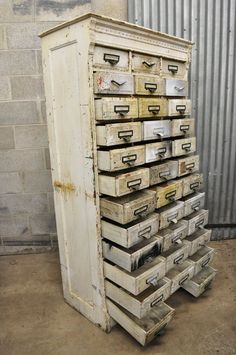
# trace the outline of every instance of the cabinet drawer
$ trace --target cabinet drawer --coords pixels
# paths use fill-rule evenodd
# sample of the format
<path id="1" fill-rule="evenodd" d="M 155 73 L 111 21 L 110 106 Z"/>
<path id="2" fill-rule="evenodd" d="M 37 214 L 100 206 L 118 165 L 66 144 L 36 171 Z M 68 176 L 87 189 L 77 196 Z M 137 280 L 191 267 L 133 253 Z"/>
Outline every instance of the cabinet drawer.
<path id="1" fill-rule="evenodd" d="M 129 74 L 118 73 L 108 72 L 97 72 L 95 73 L 94 74 L 94 93 L 97 94 L 133 94 L 134 92 L 134 87 L 133 76 Z"/>
<path id="2" fill-rule="evenodd" d="M 200 248 L 197 252 L 188 258 L 189 261 L 193 263 L 194 269 L 194 275 L 195 275 L 202 270 L 205 266 L 209 265 L 213 258 L 214 254 L 214 249 L 206 246 Z"/>
<path id="3" fill-rule="evenodd" d="M 181 62 L 173 60 L 168 59 L 166 58 L 162 58 L 161 63 L 161 71 L 162 77 L 168 78 L 177 79 L 187 80 L 188 69 L 187 68 L 188 66 L 186 62 Z"/>
<path id="4" fill-rule="evenodd" d="M 155 192 L 147 190 L 143 191 L 137 192 L 125 196 L 116 198 L 114 197 L 102 197 L 100 200 L 100 212 L 102 216 L 112 220 L 121 224 L 126 224 L 135 220 L 139 218 L 147 215 L 155 210 Z"/>
<path id="5" fill-rule="evenodd" d="M 172 142 L 172 156 L 179 156 L 192 153 L 196 151 L 196 137 L 191 137 L 193 138 L 177 139 L 173 141 Z"/>
<path id="6" fill-rule="evenodd" d="M 206 210 L 202 209 L 201 211 L 195 212 L 188 216 L 184 218 L 185 223 L 186 221 L 187 229 L 187 235 L 190 235 L 196 231 L 200 228 L 201 230 L 208 222 L 208 210 Z"/>
<path id="7" fill-rule="evenodd" d="M 151 118 L 168 116 L 168 103 L 167 99 L 163 98 L 138 98 L 138 103 L 139 117 L 142 118 L 147 118 L 151 117 Z"/>
<path id="8" fill-rule="evenodd" d="M 178 176 L 180 177 L 190 173 L 199 171 L 199 155 L 193 155 L 191 156 L 182 158 L 178 160 Z"/>
<path id="9" fill-rule="evenodd" d="M 135 169 L 131 171 L 125 173 L 119 172 L 99 174 L 98 176 L 99 182 L 99 192 L 107 195 L 117 197 L 125 195 L 137 190 L 141 190 L 149 186 L 149 168 L 141 168 L 139 169 Z"/>
<path id="10" fill-rule="evenodd" d="M 200 190 L 202 186 L 203 180 L 203 175 L 201 174 L 192 174 L 180 180 L 181 182 L 182 180 L 183 188 L 183 196 L 186 196 Z"/>
<path id="11" fill-rule="evenodd" d="M 166 138 L 171 136 L 171 121 L 169 120 L 157 120 L 155 121 L 145 121 L 142 123 L 143 127 L 143 140 L 149 140 L 161 138 Z"/>
<path id="12" fill-rule="evenodd" d="M 163 302 L 153 307 L 150 311 L 144 318 L 140 319 L 132 315 L 131 313 L 108 300 L 107 301 L 107 305 L 108 311 L 111 317 L 119 324 L 132 336 L 143 346 L 153 340 L 164 327 L 169 323 L 172 318 L 174 313 L 174 309 L 173 309 Z"/>
<path id="13" fill-rule="evenodd" d="M 134 53 L 132 53 L 132 71 L 135 73 L 144 73 L 155 74 L 159 75 L 160 73 L 160 58 L 152 56 L 145 55 Z"/>
<path id="14" fill-rule="evenodd" d="M 177 224 L 177 221 L 183 218 L 184 210 L 184 203 L 179 201 L 177 201 L 168 206 L 162 207 L 159 211 L 158 209 L 159 219 L 159 228 L 162 229 L 166 228 L 167 227 L 173 223 Z"/>
<path id="15" fill-rule="evenodd" d="M 168 102 L 168 116 L 176 116 L 191 115 L 191 100 L 187 99 L 169 99 Z"/>
<path id="16" fill-rule="evenodd" d="M 154 95 L 160 96 L 164 95 L 164 81 L 156 76 L 142 76 L 136 75 L 134 76 L 135 88 L 135 94 L 140 95 L 151 95 L 156 96 Z"/>
<path id="17" fill-rule="evenodd" d="M 184 80 L 170 79 L 164 79 L 164 95 L 169 96 L 179 97 L 184 97 L 188 95 L 188 82 Z"/>
<path id="18" fill-rule="evenodd" d="M 171 156 L 171 141 L 162 141 L 164 142 L 160 142 L 150 143 L 145 145 L 145 159 L 146 163 L 157 161 L 164 159 L 170 158 Z"/>
<path id="19" fill-rule="evenodd" d="M 173 224 L 166 228 L 159 231 L 157 235 L 157 237 L 161 237 L 163 238 L 162 251 L 164 252 L 174 245 L 175 245 L 181 241 L 186 237 L 187 233 L 187 228 L 185 224 L 181 221 L 180 220 L 177 224 Z"/>
<path id="20" fill-rule="evenodd" d="M 162 253 L 162 257 L 164 257 L 166 261 L 166 273 L 176 265 L 183 263 L 183 261 L 187 259 L 189 250 L 189 246 L 187 245 L 174 245 L 166 251 Z"/>
<path id="21" fill-rule="evenodd" d="M 133 294 L 138 295 L 146 289 L 151 285 L 155 286 L 160 279 L 164 277 L 165 273 L 165 260 L 159 255 L 155 260 L 150 263 L 146 263 L 138 269 L 132 272 L 129 272 L 120 268 L 119 266 L 115 265 L 108 261 L 104 261 L 104 271 L 105 277 L 112 281 Z"/>
<path id="22" fill-rule="evenodd" d="M 211 235 L 211 230 L 202 229 L 197 231 L 191 235 L 185 238 L 186 239 L 182 242 L 187 245 L 188 245 L 189 249 L 189 256 L 191 256 L 194 254 L 206 244 L 210 241 Z"/>
<path id="23" fill-rule="evenodd" d="M 165 180 L 170 180 L 176 178 L 178 173 L 178 162 L 176 161 L 168 161 L 168 162 L 156 164 L 152 166 L 149 168 L 150 174 L 150 185 L 155 185 L 167 181 Z"/>
<path id="24" fill-rule="evenodd" d="M 187 118 L 183 119 L 174 119 L 171 121 L 172 125 L 171 134 L 173 136 L 184 136 L 188 137 L 190 136 L 194 136 L 195 132 L 195 121 L 194 119 L 190 119 Z"/>
<path id="25" fill-rule="evenodd" d="M 156 286 L 151 286 L 140 294 L 136 296 L 132 295 L 122 288 L 114 284 L 107 280 L 105 280 L 105 286 L 106 296 L 121 306 L 140 319 L 146 316 L 147 313 L 155 306 L 166 300 L 170 295 L 171 284 L 169 280 L 168 281 L 164 278 L 158 281 Z"/>
<path id="26" fill-rule="evenodd" d="M 120 98 L 104 97 L 100 99 L 95 99 L 94 104 L 95 102 L 95 119 L 98 120 L 116 120 L 136 118 L 138 117 L 138 103 L 136 98 Z"/>
<path id="27" fill-rule="evenodd" d="M 159 208 L 164 206 L 172 202 L 181 198 L 182 196 L 182 185 L 181 181 L 180 181 L 174 180 L 176 181 L 171 181 L 158 186 L 155 186 L 151 188 L 150 189 L 156 192 L 156 208 Z"/>
<path id="28" fill-rule="evenodd" d="M 129 61 L 129 53 L 125 51 L 106 47 L 96 46 L 95 47 L 93 58 L 93 64 L 94 68 L 114 70 L 128 71 Z"/>
<path id="29" fill-rule="evenodd" d="M 213 267 L 206 266 L 196 275 L 190 280 L 187 280 L 187 281 L 183 283 L 181 287 L 191 294 L 195 297 L 198 297 L 208 288 L 215 277 L 217 270 L 212 268 Z"/>
<path id="30" fill-rule="evenodd" d="M 97 136 L 96 134 L 97 145 L 105 146 L 109 146 L 122 144 L 136 142 L 141 141 L 142 137 L 142 126 L 141 122 L 130 122 L 128 123 L 119 123 L 109 124 L 98 126 L 97 125 L 96 130 Z"/>
<path id="31" fill-rule="evenodd" d="M 188 215 L 201 209 L 204 207 L 205 195 L 205 193 L 195 193 L 190 196 L 183 198 L 182 200 L 184 203 L 184 216 L 188 216 Z"/>
<path id="32" fill-rule="evenodd" d="M 137 166 L 141 165 L 145 163 L 145 146 L 143 145 L 133 147 L 107 150 L 97 150 L 98 160 L 98 169 L 106 171 L 115 171 L 129 168 L 130 167 Z"/>
<path id="33" fill-rule="evenodd" d="M 166 275 L 166 279 L 170 280 L 171 282 L 171 294 L 172 294 L 178 290 L 183 284 L 186 281 L 192 278 L 194 274 L 194 267 L 192 263 L 187 260 L 186 260 L 181 264 L 177 265 L 169 271 Z"/>
<path id="34" fill-rule="evenodd" d="M 144 240 L 134 246 L 130 248 L 125 248 L 120 246 L 116 244 L 105 241 L 103 241 L 103 254 L 104 258 L 116 264 L 122 268 L 130 272 L 137 269 L 146 263 L 151 261 L 161 253 L 162 242 L 162 238 L 153 237 L 148 240 Z"/>
<path id="35" fill-rule="evenodd" d="M 157 234 L 159 226 L 159 217 L 157 213 L 151 213 L 148 217 L 140 219 L 137 223 L 137 221 L 130 223 L 127 225 L 123 226 L 103 220 L 101 220 L 101 225 L 102 237 L 112 241 L 126 248 L 129 248 L 138 243 L 144 240 L 152 237 Z"/>

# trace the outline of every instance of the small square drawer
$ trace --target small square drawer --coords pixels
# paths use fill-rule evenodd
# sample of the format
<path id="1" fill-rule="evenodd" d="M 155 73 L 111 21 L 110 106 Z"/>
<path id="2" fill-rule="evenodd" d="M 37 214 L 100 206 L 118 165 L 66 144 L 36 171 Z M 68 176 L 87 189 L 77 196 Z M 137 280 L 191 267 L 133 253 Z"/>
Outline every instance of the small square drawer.
<path id="1" fill-rule="evenodd" d="M 187 235 L 190 235 L 199 229 L 202 229 L 208 222 L 208 210 L 201 209 L 200 211 L 196 212 L 193 213 L 186 217 L 184 217 L 184 220 L 187 226 Z"/>
<path id="2" fill-rule="evenodd" d="M 150 172 L 150 185 L 154 185 L 159 184 L 168 180 L 170 180 L 176 178 L 178 173 L 178 162 L 176 161 L 167 161 L 167 162 L 156 164 L 152 166 L 149 168 Z"/>
<path id="3" fill-rule="evenodd" d="M 162 242 L 162 238 L 153 237 L 150 239 L 144 240 L 132 247 L 127 249 L 118 245 L 104 240 L 102 244 L 103 244 L 103 257 L 116 264 L 122 268 L 130 272 L 135 270 L 144 265 L 145 263 L 153 261 L 161 252 Z"/>
<path id="4" fill-rule="evenodd" d="M 146 76 L 136 75 L 134 76 L 135 88 L 135 94 L 140 95 L 151 95 L 156 96 L 154 95 L 160 96 L 164 95 L 164 83 L 163 79 L 158 78 L 158 76 Z"/>
<path id="5" fill-rule="evenodd" d="M 206 244 L 210 241 L 211 235 L 211 230 L 202 229 L 197 231 L 196 232 L 189 236 L 184 239 L 183 243 L 189 247 L 189 256 L 191 256 L 194 254 Z"/>
<path id="6" fill-rule="evenodd" d="M 156 195 L 154 191 L 145 190 L 138 192 L 121 197 L 115 198 L 117 197 L 102 197 L 100 200 L 100 212 L 102 216 L 121 224 L 126 224 L 133 221 L 139 219 L 137 218 L 143 217 L 147 215 L 155 210 Z"/>
<path id="7" fill-rule="evenodd" d="M 152 56 L 135 53 L 132 53 L 132 71 L 135 73 L 146 73 L 158 75 L 160 74 L 160 58 Z"/>
<path id="8" fill-rule="evenodd" d="M 192 153 L 196 151 L 196 137 L 191 137 L 193 138 L 177 139 L 172 142 L 172 156 L 179 156 Z"/>
<path id="9" fill-rule="evenodd" d="M 167 99 L 163 98 L 138 98 L 138 103 L 139 117 L 142 118 L 150 118 L 163 117 L 168 116 L 168 103 Z"/>
<path id="10" fill-rule="evenodd" d="M 93 64 L 94 68 L 114 70 L 128 71 L 129 63 L 129 53 L 125 51 L 112 48 L 97 46 L 95 46 L 95 48 L 93 58 Z"/>
<path id="11" fill-rule="evenodd" d="M 210 264 L 210 263 L 213 259 L 214 255 L 214 249 L 206 246 L 204 246 L 201 248 L 195 253 L 191 256 L 189 256 L 188 260 L 193 263 L 194 269 L 194 275 L 195 275 L 199 272 L 205 267 Z"/>
<path id="12" fill-rule="evenodd" d="M 194 267 L 192 263 L 187 260 L 184 261 L 184 262 L 178 265 L 177 265 L 169 271 L 166 275 L 166 279 L 171 281 L 171 294 L 172 294 L 178 290 L 183 284 L 185 282 L 193 277 L 194 273 Z"/>
<path id="13" fill-rule="evenodd" d="M 188 157 L 184 157 L 178 160 L 178 176 L 180 177 L 185 175 L 191 173 L 199 171 L 199 155 L 192 155 Z"/>
<path id="14" fill-rule="evenodd" d="M 184 97 L 188 95 L 188 81 L 183 80 L 171 79 L 164 79 L 164 95 L 169 96 L 179 97 Z"/>
<path id="15" fill-rule="evenodd" d="M 156 192 L 156 208 L 159 208 L 179 199 L 182 197 L 182 182 L 177 180 L 167 182 L 160 185 L 151 187 L 150 189 Z"/>
<path id="16" fill-rule="evenodd" d="M 126 98 L 102 97 L 104 98 L 95 99 L 94 104 L 95 102 L 95 119 L 99 121 L 108 120 L 121 120 L 126 119 L 137 118 L 138 116 L 138 103 L 136 98 Z"/>
<path id="17" fill-rule="evenodd" d="M 160 142 L 150 143 L 145 145 L 145 159 L 146 163 L 157 161 L 164 159 L 170 158 L 171 156 L 171 141 L 162 141 L 164 142 Z"/>
<path id="18" fill-rule="evenodd" d="M 127 123 L 118 123 L 102 125 L 96 126 L 96 137 L 97 145 L 104 146 L 108 146 L 117 145 L 136 142 L 141 141 L 142 137 L 142 126 L 141 122 L 131 122 Z"/>
<path id="19" fill-rule="evenodd" d="M 182 62 L 169 59 L 165 58 L 162 58 L 161 63 L 161 73 L 162 77 L 168 78 L 177 79 L 187 80 L 188 69 L 188 65 L 187 62 Z"/>
<path id="20" fill-rule="evenodd" d="M 163 278 L 165 274 L 165 259 L 158 255 L 152 262 L 145 264 L 139 268 L 131 272 L 129 272 L 112 263 L 108 261 L 104 261 L 104 273 L 105 277 L 112 281 L 133 294 L 138 295 L 146 289 L 151 285 L 155 286 L 159 280 Z"/>
<path id="21" fill-rule="evenodd" d="M 154 121 L 146 121 L 142 122 L 143 134 L 143 140 L 151 140 L 155 139 L 166 138 L 171 136 L 171 121 L 169 120 L 156 120 Z"/>
<path id="22" fill-rule="evenodd" d="M 124 94 L 122 95 L 129 94 L 134 94 L 134 86 L 133 77 L 131 74 L 127 74 L 111 72 L 97 72 L 95 73 L 94 74 L 94 93 L 97 94 Z"/>
<path id="23" fill-rule="evenodd" d="M 187 259 L 189 250 L 189 246 L 187 245 L 179 244 L 181 245 L 176 244 L 176 245 L 171 246 L 168 250 L 162 253 L 162 257 L 164 257 L 166 261 L 166 273 L 176 265 L 183 263 L 183 261 Z"/>
<path id="24" fill-rule="evenodd" d="M 157 237 L 162 237 L 163 239 L 162 251 L 164 252 L 168 250 L 171 247 L 179 243 L 186 237 L 187 233 L 187 228 L 185 224 L 181 221 L 180 220 L 177 224 L 173 224 L 166 228 L 159 231 L 157 235 Z"/>
<path id="25" fill-rule="evenodd" d="M 201 189 L 203 182 L 203 175 L 201 174 L 192 174 L 178 181 L 182 181 L 183 187 L 183 196 L 186 196 L 193 193 L 198 191 Z"/>
<path id="26" fill-rule="evenodd" d="M 183 218 L 184 210 L 184 203 L 179 201 L 175 202 L 174 201 L 171 205 L 165 206 L 158 210 L 159 218 L 159 229 L 163 229 L 167 227 L 173 223 L 176 224 L 179 220 Z"/>
<path id="27" fill-rule="evenodd" d="M 126 248 L 129 248 L 144 240 L 149 239 L 157 234 L 159 226 L 159 217 L 157 213 L 151 213 L 149 216 L 141 219 L 137 223 L 137 221 L 132 222 L 124 226 L 115 223 L 111 223 L 105 220 L 101 219 L 101 227 L 102 237 L 107 239 Z"/>
<path id="28" fill-rule="evenodd" d="M 178 116 L 191 115 L 191 100 L 187 99 L 169 99 L 168 102 L 168 116 Z"/>
<path id="29" fill-rule="evenodd" d="M 184 217 L 188 216 L 188 215 L 201 209 L 204 207 L 205 195 L 205 193 L 203 192 L 201 193 L 195 193 L 182 199 L 182 200 L 184 203 Z"/>
<path id="30" fill-rule="evenodd" d="M 190 280 L 185 281 L 182 285 L 181 287 L 195 297 L 198 297 L 208 288 L 215 277 L 217 272 L 217 270 L 211 267 L 207 266 L 206 266 L 196 275 Z"/>
<path id="31" fill-rule="evenodd" d="M 191 118 L 191 119 L 186 118 L 184 119 L 174 119 L 171 121 L 172 127 L 171 132 L 171 136 L 186 136 L 184 137 L 194 136 L 195 132 L 195 120 Z"/>
<path id="32" fill-rule="evenodd" d="M 152 309 L 141 319 L 139 319 L 123 308 L 115 304 L 108 299 L 106 300 L 108 311 L 111 317 L 119 324 L 132 336 L 142 345 L 144 346 L 153 340 L 164 327 L 170 322 L 172 318 L 175 310 L 163 302 L 152 307 Z"/>
<path id="33" fill-rule="evenodd" d="M 123 196 L 132 192 L 143 189 L 149 186 L 149 168 L 141 168 L 139 169 L 135 169 L 131 171 L 122 173 L 123 172 L 103 173 L 98 175 L 99 185 L 99 192 L 107 195 L 116 197 Z"/>
<path id="34" fill-rule="evenodd" d="M 166 300 L 170 295 L 171 282 L 166 280 L 163 278 L 157 282 L 157 286 L 151 286 L 147 289 L 141 293 L 139 295 L 135 296 L 131 294 L 119 286 L 105 279 L 105 286 L 106 296 L 127 310 L 138 318 L 141 319 L 146 316 L 147 313 L 155 306 Z"/>
<path id="35" fill-rule="evenodd" d="M 125 169 L 132 167 L 141 165 L 145 163 L 145 146 L 143 145 L 133 146 L 133 147 L 117 149 L 105 150 L 97 150 L 98 162 L 98 169 L 106 171 L 115 171 Z"/>

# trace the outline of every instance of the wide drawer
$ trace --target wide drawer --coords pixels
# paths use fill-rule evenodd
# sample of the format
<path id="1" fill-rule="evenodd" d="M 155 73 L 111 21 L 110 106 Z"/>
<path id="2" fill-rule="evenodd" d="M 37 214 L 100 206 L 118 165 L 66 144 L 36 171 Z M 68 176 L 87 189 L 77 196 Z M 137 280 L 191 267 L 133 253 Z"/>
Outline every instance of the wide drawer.
<path id="1" fill-rule="evenodd" d="M 98 169 L 106 171 L 115 171 L 125 169 L 132 167 L 141 165 L 145 163 L 145 146 L 143 145 L 136 146 L 125 148 L 105 150 L 97 150 L 98 162 Z"/>
<path id="2" fill-rule="evenodd" d="M 104 271 L 105 277 L 124 288 L 125 289 L 135 295 L 139 294 L 149 287 L 151 285 L 155 286 L 160 279 L 164 277 L 165 273 L 165 260 L 161 256 L 157 256 L 151 263 L 147 263 L 142 266 L 136 270 L 131 272 L 122 269 L 118 266 L 108 261 L 104 261 Z"/>
<path id="3" fill-rule="evenodd" d="M 114 70 L 128 71 L 129 63 L 129 53 L 125 51 L 106 47 L 99 46 L 95 46 L 95 48 L 93 58 L 93 64 L 94 68 Z"/>
<path id="4" fill-rule="evenodd" d="M 178 173 L 178 162 L 176 161 L 167 161 L 167 162 L 156 164 L 150 167 L 149 166 L 150 176 L 150 185 L 154 185 L 176 178 Z"/>
<path id="5" fill-rule="evenodd" d="M 142 137 L 142 126 L 141 122 L 130 122 L 126 123 L 118 123 L 102 125 L 96 126 L 96 139 L 97 145 L 106 146 L 118 145 L 123 144 L 136 142 L 141 141 Z"/>
<path id="6" fill-rule="evenodd" d="M 187 80 L 187 76 L 188 70 L 187 71 L 188 66 L 187 62 L 183 62 L 172 60 L 166 58 L 162 58 L 161 63 L 161 73 L 162 77 L 168 78 L 177 79 Z"/>
<path id="7" fill-rule="evenodd" d="M 200 228 L 201 230 L 208 222 L 208 210 L 206 210 L 202 209 L 201 211 L 195 212 L 190 215 L 186 217 L 184 217 L 184 220 L 187 226 L 187 235 L 190 235 L 196 231 Z"/>
<path id="8" fill-rule="evenodd" d="M 177 224 L 173 224 L 166 228 L 159 231 L 157 235 L 157 237 L 161 237 L 163 238 L 162 249 L 163 252 L 167 251 L 170 247 L 179 243 L 186 237 L 187 233 L 187 228 L 185 224 L 181 221 L 180 220 Z"/>
<path id="9" fill-rule="evenodd" d="M 179 156 L 192 153 L 196 151 L 196 137 L 190 137 L 192 138 L 178 139 L 172 141 L 172 156 Z"/>
<path id="10" fill-rule="evenodd" d="M 146 163 L 157 161 L 164 159 L 170 158 L 171 156 L 171 141 L 162 141 L 164 142 L 160 142 L 150 143 L 145 145 L 145 159 Z"/>
<path id="11" fill-rule="evenodd" d="M 155 121 L 145 121 L 142 123 L 143 133 L 143 140 L 151 140 L 155 139 L 166 138 L 171 136 L 171 121 L 169 120 L 157 120 Z"/>
<path id="12" fill-rule="evenodd" d="M 140 319 L 146 316 L 149 311 L 153 309 L 153 307 L 159 304 L 167 299 L 170 295 L 170 291 L 171 283 L 163 278 L 157 282 L 157 286 L 151 286 L 147 289 L 141 293 L 139 295 L 135 296 L 131 294 L 119 286 L 105 279 L 105 286 L 106 296 L 121 306 Z"/>
<path id="13" fill-rule="evenodd" d="M 169 323 L 173 316 L 174 310 L 163 302 L 153 307 L 150 311 L 144 318 L 140 319 L 136 317 L 123 308 L 119 306 L 108 300 L 107 301 L 107 305 L 108 311 L 111 317 L 119 324 L 132 336 L 143 346 L 153 340 L 164 327 Z"/>
<path id="14" fill-rule="evenodd" d="M 183 196 L 186 196 L 193 193 L 198 191 L 201 189 L 203 181 L 203 175 L 201 174 L 192 174 L 178 181 L 182 181 L 183 187 Z"/>
<path id="15" fill-rule="evenodd" d="M 185 175 L 191 173 L 199 171 L 199 155 L 192 155 L 188 157 L 184 157 L 178 160 L 178 176 L 180 177 Z"/>
<path id="16" fill-rule="evenodd" d="M 180 97 L 178 96 L 184 97 L 188 95 L 188 81 L 183 80 L 171 79 L 164 79 L 164 95 L 169 96 Z"/>
<path id="17" fill-rule="evenodd" d="M 203 192 L 201 193 L 195 193 L 182 199 L 182 200 L 184 203 L 184 216 L 188 216 L 188 215 L 201 209 L 204 207 L 205 195 L 205 193 Z"/>
<path id="18" fill-rule="evenodd" d="M 134 92 L 134 86 L 133 77 L 131 74 L 127 74 L 110 72 L 97 72 L 95 73 L 94 74 L 94 93 L 97 94 L 133 94 Z"/>
<path id="19" fill-rule="evenodd" d="M 138 106 L 137 99 L 135 98 L 122 98 L 106 97 L 102 97 L 104 98 L 95 99 L 94 104 L 95 102 L 95 119 L 98 120 L 116 120 L 136 118 L 138 117 Z"/>
<path id="20" fill-rule="evenodd" d="M 132 194 L 121 197 L 116 197 L 118 198 L 107 196 L 109 197 L 102 197 L 100 200 L 100 212 L 102 216 L 121 224 L 126 224 L 135 220 L 139 218 L 147 215 L 155 210 L 155 192 L 147 190 L 143 191 L 135 192 Z"/>
<path id="21" fill-rule="evenodd" d="M 151 118 L 168 116 L 168 103 L 167 99 L 163 98 L 138 98 L 138 103 L 139 117 L 142 118 Z"/>
<path id="22" fill-rule="evenodd" d="M 153 237 L 148 240 L 144 240 L 134 246 L 129 248 L 125 248 L 113 243 L 103 240 L 103 257 L 116 264 L 122 268 L 128 271 L 133 271 L 137 269 L 146 263 L 151 261 L 161 253 L 162 243 L 162 238 Z"/>
<path id="23" fill-rule="evenodd" d="M 131 171 L 127 172 L 122 172 L 104 173 L 98 175 L 99 183 L 99 192 L 107 195 L 117 197 L 125 195 L 130 193 L 134 191 L 141 190 L 149 186 L 149 168 L 141 168 L 139 169 L 135 169 Z"/>
<path id="24" fill-rule="evenodd" d="M 214 256 L 214 249 L 206 246 L 204 246 L 201 248 L 195 253 L 191 256 L 189 256 L 188 260 L 193 263 L 194 269 L 194 275 L 195 275 L 202 270 L 205 266 L 209 265 L 212 260 Z"/>
<path id="25" fill-rule="evenodd" d="M 178 290 L 182 285 L 184 282 L 192 278 L 194 274 L 194 267 L 192 263 L 187 260 L 184 261 L 184 262 L 178 265 L 177 265 L 169 271 L 166 275 L 166 279 L 170 280 L 171 282 L 171 294 L 172 294 Z"/>
<path id="26" fill-rule="evenodd" d="M 174 181 L 167 182 L 160 185 L 151 187 L 150 189 L 156 192 L 156 208 L 159 208 L 179 199 L 182 197 L 182 185 L 181 181 L 174 180 Z"/>
<path id="27" fill-rule="evenodd" d="M 178 221 L 183 218 L 184 208 L 184 203 L 179 201 L 175 202 L 174 201 L 171 205 L 165 206 L 158 210 L 159 218 L 159 229 L 162 229 L 167 227 L 173 223 L 176 224 L 177 222 Z"/>
<path id="28" fill-rule="evenodd" d="M 195 121 L 194 119 L 190 119 L 186 118 L 184 119 L 174 119 L 170 122 L 172 123 L 171 136 L 184 136 L 188 137 L 190 136 L 194 136 L 195 132 Z"/>
<path id="29" fill-rule="evenodd" d="M 155 74 L 159 75 L 160 73 L 160 58 L 152 56 L 144 55 L 136 53 L 132 53 L 132 61 L 131 63 L 132 67 L 132 71 L 135 73 L 144 73 Z"/>
<path id="30" fill-rule="evenodd" d="M 183 263 L 183 261 L 187 259 L 188 255 L 189 248 L 188 245 L 184 245 L 180 244 L 181 245 L 176 244 L 178 245 L 174 245 L 166 251 L 162 253 L 162 257 L 164 257 L 166 261 L 166 273 L 170 270 L 176 265 Z"/>
<path id="31" fill-rule="evenodd" d="M 206 266 L 197 274 L 190 280 L 185 281 L 182 285 L 181 287 L 191 294 L 195 297 L 199 297 L 210 285 L 214 278 L 217 272 L 217 270 L 212 268 L 213 267 Z"/>
<path id="32" fill-rule="evenodd" d="M 156 76 L 146 76 L 136 75 L 134 76 L 135 88 L 135 94 L 140 95 L 151 95 L 156 96 L 154 95 L 160 96 L 164 95 L 164 81 Z"/>
<path id="33" fill-rule="evenodd" d="M 185 238 L 183 242 L 185 244 L 189 247 L 189 256 L 191 256 L 194 254 L 205 245 L 210 241 L 211 235 L 211 230 L 202 229 L 197 231 L 191 235 Z"/>
<path id="34" fill-rule="evenodd" d="M 143 218 L 137 222 L 138 221 L 132 222 L 124 226 L 123 226 L 103 220 L 101 220 L 101 225 L 102 237 L 112 241 L 126 248 L 129 248 L 138 243 L 144 240 L 152 237 L 157 234 L 159 226 L 159 217 L 157 213 L 152 213 L 147 217 Z"/>
<path id="35" fill-rule="evenodd" d="M 168 116 L 178 116 L 191 115 L 191 100 L 187 99 L 169 99 L 168 102 Z"/>

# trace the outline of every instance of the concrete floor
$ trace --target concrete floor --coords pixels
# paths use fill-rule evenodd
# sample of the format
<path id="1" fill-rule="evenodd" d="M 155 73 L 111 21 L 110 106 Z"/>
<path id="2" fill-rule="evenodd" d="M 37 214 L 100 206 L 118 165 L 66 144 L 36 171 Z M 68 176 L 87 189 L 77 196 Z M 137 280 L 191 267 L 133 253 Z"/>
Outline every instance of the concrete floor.
<path id="1" fill-rule="evenodd" d="M 201 298 L 195 299 L 184 291 L 180 290 L 169 299 L 167 303 L 176 309 L 176 314 L 163 336 L 158 336 L 155 341 L 145 348 L 141 346 L 119 326 L 114 327 L 110 334 L 106 334 L 95 326 L 64 302 L 62 293 L 58 254 L 54 253 L 0 257 L 0 355 L 53 355 L 134 354 L 198 355 L 211 354 L 227 355 L 236 354 L 236 265 L 235 261 L 236 249 L 236 240 L 221 242 L 211 242 L 210 246 L 215 247 L 217 251 L 213 265 L 219 271 L 211 289 L 207 291 Z"/>

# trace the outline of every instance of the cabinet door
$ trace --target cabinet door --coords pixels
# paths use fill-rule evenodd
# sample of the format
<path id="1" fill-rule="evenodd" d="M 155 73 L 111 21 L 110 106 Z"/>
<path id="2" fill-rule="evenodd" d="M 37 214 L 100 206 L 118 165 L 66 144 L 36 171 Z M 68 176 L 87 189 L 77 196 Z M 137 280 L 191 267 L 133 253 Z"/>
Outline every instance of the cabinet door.
<path id="1" fill-rule="evenodd" d="M 169 120 L 158 120 L 156 121 L 145 121 L 142 123 L 143 129 L 143 140 L 151 140 L 155 139 L 166 138 L 171 136 L 171 121 Z"/>
<path id="2" fill-rule="evenodd" d="M 141 122 L 130 122 L 128 123 L 116 123 L 112 124 L 100 125 L 96 127 L 96 137 L 97 145 L 104 146 L 120 145 L 123 144 L 137 142 L 141 141 L 142 137 L 142 127 Z"/>
<path id="3" fill-rule="evenodd" d="M 132 71 L 135 73 L 146 73 L 158 75 L 160 74 L 160 58 L 158 57 L 140 54 L 136 53 L 132 53 L 132 63 L 131 61 Z"/>
<path id="4" fill-rule="evenodd" d="M 168 102 L 166 98 L 138 98 L 139 117 L 142 118 L 152 118 L 168 116 Z"/>
<path id="5" fill-rule="evenodd" d="M 117 49 L 99 46 L 95 46 L 95 48 L 93 58 L 93 64 L 94 68 L 113 70 L 128 71 L 129 67 L 129 55 L 128 51 L 125 51 Z"/>
<path id="6" fill-rule="evenodd" d="M 133 76 L 129 74 L 118 73 L 108 72 L 97 72 L 95 73 L 94 74 L 94 93 L 97 94 L 120 94 L 118 95 L 133 94 L 134 92 L 134 87 Z"/>

